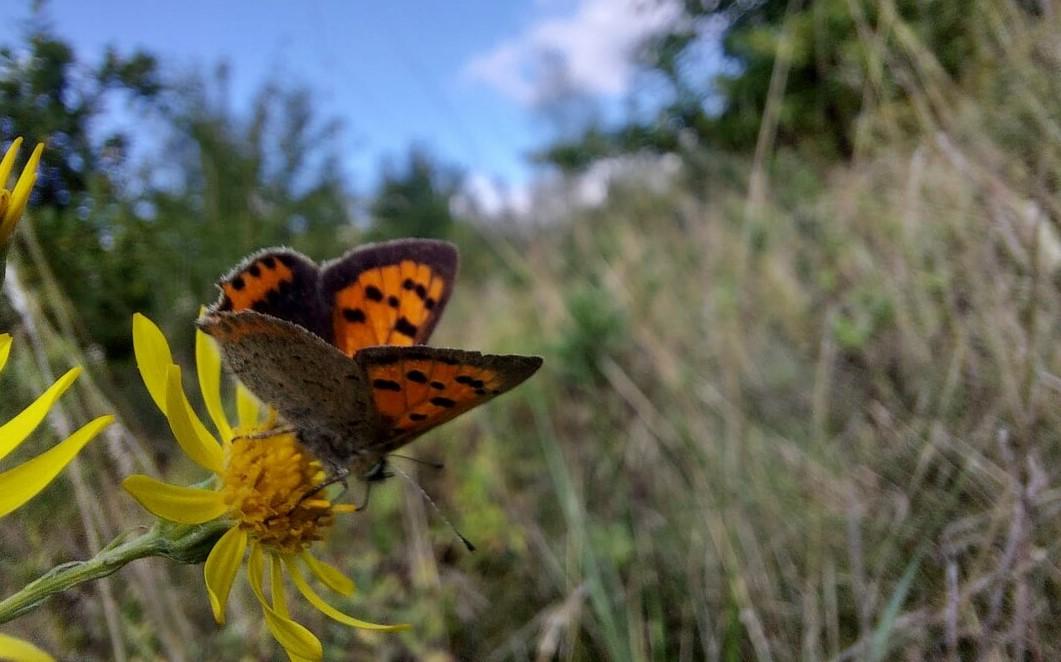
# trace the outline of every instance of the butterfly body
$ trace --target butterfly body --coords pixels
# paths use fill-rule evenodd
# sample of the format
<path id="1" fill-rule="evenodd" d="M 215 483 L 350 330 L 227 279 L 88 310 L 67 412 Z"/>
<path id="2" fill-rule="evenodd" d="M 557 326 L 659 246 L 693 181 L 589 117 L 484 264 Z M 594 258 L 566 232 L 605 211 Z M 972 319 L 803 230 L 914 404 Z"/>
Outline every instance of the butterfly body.
<path id="1" fill-rule="evenodd" d="M 347 470 L 368 480 L 382 465 L 386 455 L 431 429 L 515 387 L 541 367 L 540 357 L 488 355 L 469 351 L 424 346 L 449 297 L 458 264 L 453 245 L 429 240 L 403 240 L 362 247 L 318 268 L 311 260 L 289 249 L 271 249 L 251 255 L 218 283 L 223 295 L 197 324 L 218 341 L 226 364 L 253 393 L 276 410 L 296 430 L 302 443 L 337 471 Z"/>

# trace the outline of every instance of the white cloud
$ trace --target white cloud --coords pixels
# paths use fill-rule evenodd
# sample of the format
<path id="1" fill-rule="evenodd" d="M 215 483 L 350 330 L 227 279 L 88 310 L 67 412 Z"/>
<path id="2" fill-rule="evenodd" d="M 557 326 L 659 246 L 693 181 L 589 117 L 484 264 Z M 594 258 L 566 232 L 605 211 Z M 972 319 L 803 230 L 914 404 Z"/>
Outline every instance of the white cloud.
<path id="1" fill-rule="evenodd" d="M 635 181 L 637 186 L 659 193 L 667 191 L 681 171 L 681 159 L 674 155 L 642 155 L 618 157 L 599 160 L 582 173 L 575 175 L 565 175 L 557 171 L 548 172 L 526 183 L 510 186 L 481 172 L 473 172 L 466 178 L 463 189 L 451 202 L 456 213 L 476 218 L 491 219 L 505 218 L 513 220 L 548 222 L 568 218 L 572 209 L 599 207 L 606 202 L 609 191 L 614 184 Z"/>
<path id="2" fill-rule="evenodd" d="M 549 64 L 562 66 L 566 81 L 580 91 L 594 95 L 619 96 L 628 90 L 634 72 L 632 57 L 636 48 L 644 38 L 673 22 L 679 13 L 673 0 L 578 0 L 574 15 L 542 19 L 517 36 L 500 44 L 490 51 L 474 57 L 465 67 L 464 74 L 470 79 L 485 83 L 521 103 L 531 104 L 541 100 L 550 73 Z"/>
<path id="3" fill-rule="evenodd" d="M 473 172 L 466 179 L 462 190 L 453 201 L 456 213 L 476 216 L 495 217 L 506 215 L 522 216 L 528 213 L 531 207 L 530 190 L 526 185 L 507 186 L 500 180 L 489 176 L 481 172 Z"/>

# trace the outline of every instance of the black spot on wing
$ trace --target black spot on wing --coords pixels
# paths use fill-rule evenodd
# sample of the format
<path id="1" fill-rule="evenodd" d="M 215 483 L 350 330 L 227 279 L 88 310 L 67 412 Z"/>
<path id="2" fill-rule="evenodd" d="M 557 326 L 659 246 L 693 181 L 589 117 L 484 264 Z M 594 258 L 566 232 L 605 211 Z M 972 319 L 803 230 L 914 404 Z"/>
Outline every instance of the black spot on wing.
<path id="1" fill-rule="evenodd" d="M 372 383 L 373 387 L 377 389 L 384 390 L 394 391 L 396 392 L 401 391 L 401 385 L 397 382 L 385 379 L 374 379 Z"/>
<path id="2" fill-rule="evenodd" d="M 414 382 L 418 383 L 423 384 L 428 382 L 428 378 L 422 371 L 413 369 L 406 373 L 406 378 Z"/>
<path id="3" fill-rule="evenodd" d="M 352 323 L 363 323 L 367 319 L 364 311 L 359 308 L 343 308 L 342 314 L 345 320 Z"/>
<path id="4" fill-rule="evenodd" d="M 383 299 L 383 294 L 381 290 L 374 285 L 368 285 L 365 289 L 365 296 L 369 299 L 380 303 Z"/>
<path id="5" fill-rule="evenodd" d="M 403 316 L 399 319 L 395 325 L 395 331 L 411 338 L 415 338 L 418 331 L 418 327 L 410 322 L 408 319 Z"/>
<path id="6" fill-rule="evenodd" d="M 430 403 L 436 406 L 444 408 L 451 408 L 455 406 L 456 402 L 451 399 L 439 396 L 430 398 Z"/>

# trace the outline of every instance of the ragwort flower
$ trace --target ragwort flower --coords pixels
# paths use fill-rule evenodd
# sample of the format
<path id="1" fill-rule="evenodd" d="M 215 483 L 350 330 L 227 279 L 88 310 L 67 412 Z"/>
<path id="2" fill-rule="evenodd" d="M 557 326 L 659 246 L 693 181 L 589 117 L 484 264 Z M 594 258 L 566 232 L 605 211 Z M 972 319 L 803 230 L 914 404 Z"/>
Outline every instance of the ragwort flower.
<path id="1" fill-rule="evenodd" d="M 37 175 L 37 170 L 44 146 L 40 142 L 35 148 L 12 190 L 6 188 L 15 160 L 22 143 L 22 138 L 18 137 L 11 144 L 0 163 L 0 250 L 7 244 L 24 210 Z"/>
<path id="2" fill-rule="evenodd" d="M 214 341 L 201 331 L 196 331 L 196 358 L 198 379 L 205 406 L 221 440 L 213 436 L 194 412 L 181 385 L 181 370 L 173 361 L 167 341 L 156 325 L 143 315 L 136 314 L 133 323 L 134 348 L 138 367 L 149 393 L 166 418 L 179 445 L 192 460 L 216 476 L 216 489 L 171 485 L 141 474 L 128 477 L 122 485 L 142 506 L 160 518 L 187 524 L 198 524 L 225 517 L 233 526 L 216 542 L 204 565 L 205 584 L 215 621 L 224 623 L 225 606 L 234 579 L 246 555 L 250 587 L 261 604 L 268 630 L 294 660 L 318 660 L 323 656 L 320 640 L 291 618 L 285 600 L 284 569 L 303 598 L 332 619 L 356 628 L 387 631 L 406 629 L 407 625 L 378 625 L 350 617 L 327 603 L 307 582 L 302 566 L 327 587 L 344 596 L 354 593 L 354 583 L 337 569 L 315 558 L 309 551 L 312 543 L 322 539 L 333 523 L 335 515 L 354 511 L 353 506 L 332 503 L 319 488 L 326 478 L 322 464 L 300 445 L 292 431 L 277 427 L 273 411 L 263 423 L 258 404 L 240 383 L 236 388 L 238 423 L 234 428 L 227 419 L 221 402 L 221 359 Z M 269 598 L 266 594 L 265 561 L 269 561 Z"/>
<path id="3" fill-rule="evenodd" d="M 0 517 L 8 514 L 27 502 L 45 488 L 88 442 L 114 420 L 114 416 L 102 416 L 86 424 L 66 439 L 38 456 L 0 474 Z M 37 399 L 8 422 L 0 426 L 0 460 L 20 446 L 40 424 L 64 392 L 74 383 L 80 372 L 80 368 L 73 368 L 61 377 Z M 27 642 L 0 633 L 0 659 L 22 662 L 38 662 L 52 659 L 48 654 Z M 0 372 L 2 372 L 10 355 L 12 336 L 0 333 Z"/>

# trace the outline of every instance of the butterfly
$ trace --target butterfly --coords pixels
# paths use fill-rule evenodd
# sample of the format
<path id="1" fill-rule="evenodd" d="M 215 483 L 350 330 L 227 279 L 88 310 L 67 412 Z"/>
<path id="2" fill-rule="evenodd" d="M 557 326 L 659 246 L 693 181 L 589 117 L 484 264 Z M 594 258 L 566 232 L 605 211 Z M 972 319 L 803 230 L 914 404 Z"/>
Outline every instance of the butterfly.
<path id="1" fill-rule="evenodd" d="M 524 382 L 543 364 L 540 356 L 490 355 L 472 351 L 427 347 L 426 343 L 449 299 L 458 267 L 458 253 L 452 244 L 435 240 L 405 239 L 360 247 L 320 266 L 298 252 L 284 248 L 265 249 L 246 258 L 217 283 L 222 295 L 196 324 L 217 341 L 226 365 L 253 394 L 272 407 L 296 430 L 301 443 L 341 475 L 377 476 L 387 455 L 430 430 Z"/>

